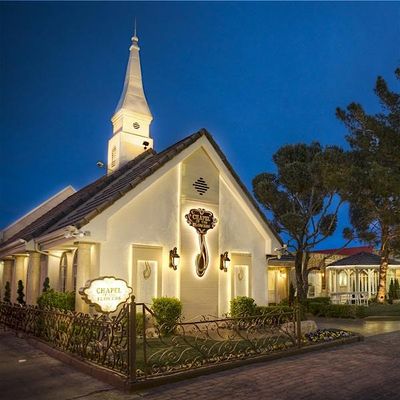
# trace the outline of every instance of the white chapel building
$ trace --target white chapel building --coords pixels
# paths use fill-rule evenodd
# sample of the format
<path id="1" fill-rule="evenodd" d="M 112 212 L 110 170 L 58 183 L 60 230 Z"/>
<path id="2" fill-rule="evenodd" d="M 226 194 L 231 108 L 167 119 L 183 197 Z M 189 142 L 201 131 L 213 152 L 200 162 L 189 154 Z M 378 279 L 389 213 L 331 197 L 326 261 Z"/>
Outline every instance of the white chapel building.
<path id="1" fill-rule="evenodd" d="M 2 231 L 0 246 L 0 293 L 3 298 L 6 281 L 11 284 L 11 300 L 15 302 L 18 280 L 24 281 L 27 304 L 34 304 L 41 292 L 44 279 L 49 276 L 51 288 L 60 291 L 76 291 L 76 311 L 90 312 L 89 307 L 81 298 L 78 291 L 88 280 L 103 276 L 113 276 L 125 279 L 132 288 L 137 302 L 151 303 L 153 297 L 170 296 L 182 300 L 185 318 L 194 318 L 200 315 L 221 316 L 228 312 L 230 300 L 237 296 L 251 296 L 260 305 L 268 304 L 268 276 L 266 256 L 283 243 L 231 166 L 211 135 L 204 128 L 159 153 L 154 150 L 151 134 L 152 115 L 144 93 L 139 54 L 138 38 L 134 35 L 132 41 L 123 91 L 112 121 L 113 133 L 108 145 L 107 174 L 77 191 L 69 186 Z"/>

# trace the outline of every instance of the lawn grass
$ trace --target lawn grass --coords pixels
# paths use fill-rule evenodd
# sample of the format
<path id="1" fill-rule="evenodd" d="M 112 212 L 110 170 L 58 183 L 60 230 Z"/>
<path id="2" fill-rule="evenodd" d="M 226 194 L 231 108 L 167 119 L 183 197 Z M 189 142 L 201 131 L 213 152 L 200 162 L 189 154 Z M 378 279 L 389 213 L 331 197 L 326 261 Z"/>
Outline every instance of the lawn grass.
<path id="1" fill-rule="evenodd" d="M 260 339 L 247 340 L 227 341 L 213 340 L 209 338 L 205 340 L 189 336 L 181 337 L 173 335 L 169 337 L 163 337 L 162 340 L 155 338 L 146 340 L 146 354 L 148 362 L 148 367 L 158 369 L 166 368 L 170 370 L 174 370 L 187 369 L 188 364 L 194 367 L 218 362 L 251 357 L 262 354 L 285 350 L 295 345 L 287 336 L 283 335 Z M 136 349 L 136 365 L 139 370 L 144 371 L 145 367 L 143 341 L 143 339 L 138 339 Z"/>

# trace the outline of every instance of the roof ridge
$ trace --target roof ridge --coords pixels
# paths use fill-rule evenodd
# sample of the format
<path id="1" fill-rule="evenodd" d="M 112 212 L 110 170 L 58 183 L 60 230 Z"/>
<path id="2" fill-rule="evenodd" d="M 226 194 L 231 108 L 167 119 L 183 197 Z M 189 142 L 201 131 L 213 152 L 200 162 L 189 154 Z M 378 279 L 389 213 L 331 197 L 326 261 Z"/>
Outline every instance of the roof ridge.
<path id="1" fill-rule="evenodd" d="M 66 198 L 65 200 L 55 206 L 11 237 L 2 243 L 0 243 L 0 248 L 7 244 L 19 239 L 29 240 L 32 238 L 42 234 L 49 229 L 54 224 L 58 222 L 75 209 L 83 204 L 91 198 L 98 191 L 105 188 L 114 180 L 123 174 L 136 162 L 141 161 L 156 153 L 153 149 L 149 149 L 124 165 L 119 169 L 108 175 L 104 175 L 93 181 Z M 41 221 L 45 221 L 48 216 L 55 213 L 56 214 L 35 231 L 31 232 L 34 226 L 40 224 Z M 67 204 L 67 208 L 63 210 L 62 208 Z M 57 210 L 61 211 L 57 214 Z M 84 193 L 84 196 L 80 198 Z"/>

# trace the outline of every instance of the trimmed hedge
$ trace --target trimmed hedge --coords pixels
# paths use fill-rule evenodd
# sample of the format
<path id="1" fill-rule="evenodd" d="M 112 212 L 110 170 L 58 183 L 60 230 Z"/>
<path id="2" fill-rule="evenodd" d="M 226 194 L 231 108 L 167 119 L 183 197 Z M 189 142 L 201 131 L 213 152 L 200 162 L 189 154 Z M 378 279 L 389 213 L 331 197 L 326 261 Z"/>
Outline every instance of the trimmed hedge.
<path id="1" fill-rule="evenodd" d="M 182 304 L 180 300 L 176 298 L 170 297 L 162 297 L 158 298 L 153 298 L 152 304 L 152 308 L 157 326 L 158 326 L 162 333 L 167 334 L 173 333 L 176 324 L 180 318 L 182 313 Z"/>
<path id="2" fill-rule="evenodd" d="M 257 315 L 257 306 L 254 299 L 249 297 L 243 296 L 238 296 L 230 301 L 230 316 L 234 318 L 244 317 L 249 316 L 253 316 Z"/>
<path id="3" fill-rule="evenodd" d="M 253 316 L 257 317 L 272 313 L 274 312 L 293 313 L 293 308 L 287 305 L 280 305 L 258 306 L 253 298 L 248 297 L 244 296 L 239 296 L 231 300 L 230 305 L 230 317 L 237 318 Z M 301 318 L 304 319 L 304 310 L 301 306 Z"/>
<path id="4" fill-rule="evenodd" d="M 356 305 L 338 304 L 310 303 L 308 309 L 313 315 L 322 317 L 343 318 L 364 318 L 367 314 L 367 310 L 365 306 Z"/>
<path id="5" fill-rule="evenodd" d="M 52 289 L 48 289 L 47 291 L 42 293 L 37 299 L 37 303 L 40 308 L 44 308 L 47 307 L 61 309 L 59 310 L 74 311 L 75 309 L 75 292 L 57 292 Z"/>

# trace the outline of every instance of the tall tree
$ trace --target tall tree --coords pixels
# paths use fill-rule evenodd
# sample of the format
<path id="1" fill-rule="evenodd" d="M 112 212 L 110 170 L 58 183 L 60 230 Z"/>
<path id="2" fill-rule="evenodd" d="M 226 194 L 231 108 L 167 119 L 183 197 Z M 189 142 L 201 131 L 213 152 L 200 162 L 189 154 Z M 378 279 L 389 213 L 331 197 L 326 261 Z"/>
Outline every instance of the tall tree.
<path id="1" fill-rule="evenodd" d="M 380 113 L 371 115 L 366 113 L 361 105 L 357 103 L 351 103 L 345 110 L 338 108 L 336 112 L 337 117 L 345 124 L 350 132 L 346 138 L 351 147 L 350 155 L 352 163 L 350 171 L 351 184 L 349 185 L 350 217 L 352 225 L 360 238 L 379 247 L 380 257 L 379 281 L 377 297 L 378 302 L 384 302 L 386 297 L 387 275 L 389 256 L 399 250 L 400 240 L 400 94 L 390 90 L 386 82 L 382 77 L 378 77 L 375 86 L 375 92 L 379 99 L 382 108 Z M 396 78 L 400 80 L 400 67 L 395 70 Z"/>
<path id="2" fill-rule="evenodd" d="M 277 169 L 277 173 L 263 173 L 253 178 L 253 189 L 256 199 L 273 215 L 273 223 L 278 232 L 289 235 L 288 248 L 295 256 L 296 283 L 299 300 L 306 299 L 308 290 L 308 276 L 309 272 L 308 263 L 310 251 L 334 233 L 337 227 L 338 215 L 339 210 L 345 200 L 340 195 L 344 193 L 347 180 L 347 154 L 337 146 L 322 147 L 317 141 L 310 145 L 302 144 L 288 145 L 281 148 L 274 154 L 273 159 Z M 346 236 L 351 235 L 346 229 Z"/>

